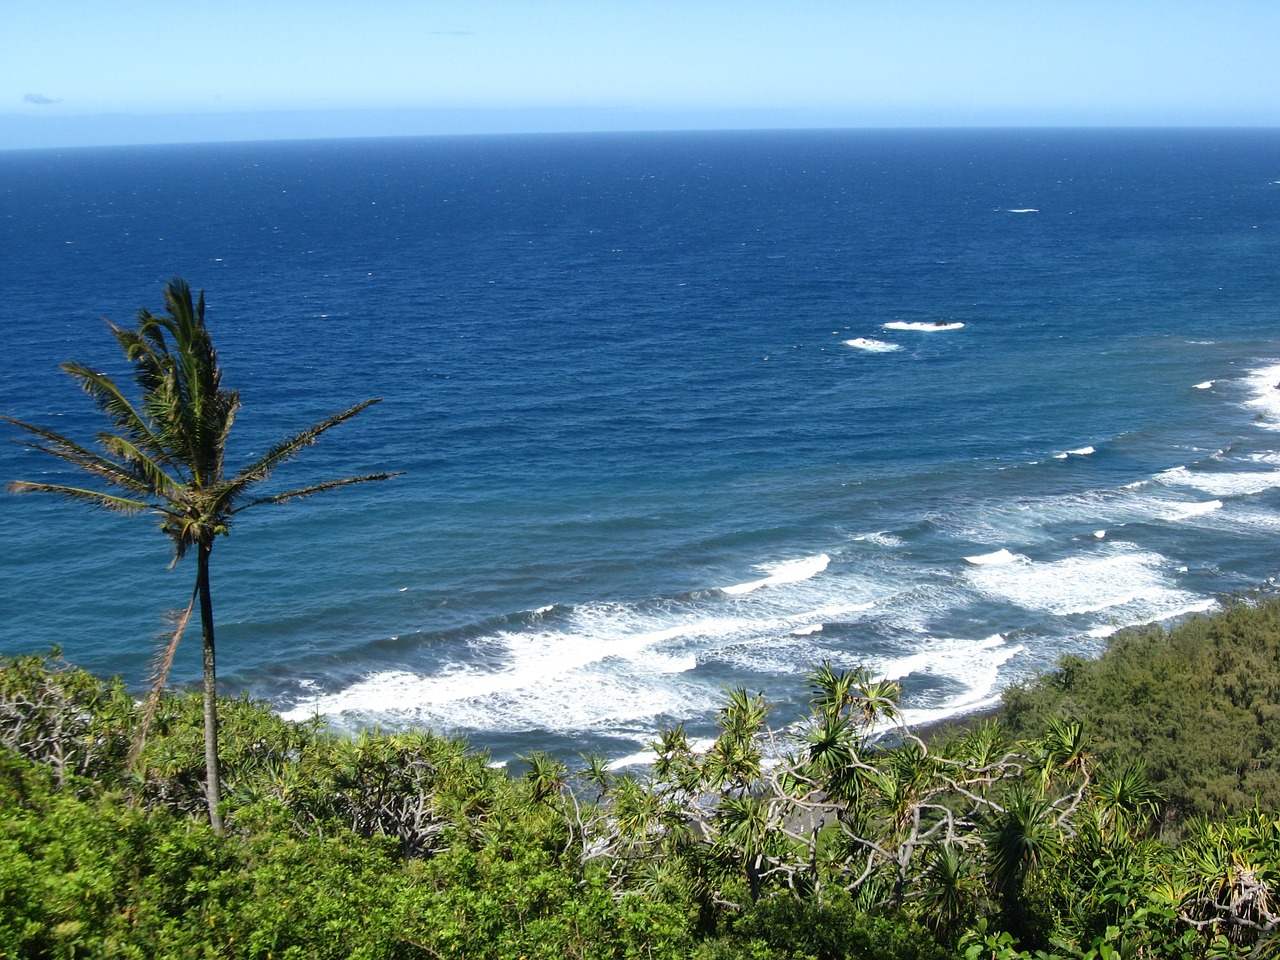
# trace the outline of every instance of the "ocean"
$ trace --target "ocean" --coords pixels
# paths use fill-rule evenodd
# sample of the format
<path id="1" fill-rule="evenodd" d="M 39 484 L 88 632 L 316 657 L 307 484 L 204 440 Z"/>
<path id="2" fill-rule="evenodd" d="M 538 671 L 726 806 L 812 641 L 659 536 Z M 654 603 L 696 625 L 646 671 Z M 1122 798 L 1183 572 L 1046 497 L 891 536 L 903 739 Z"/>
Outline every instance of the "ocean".
<path id="1" fill-rule="evenodd" d="M 100 416 L 56 365 L 72 358 L 129 376 L 101 319 L 128 324 L 174 274 L 203 289 L 226 380 L 244 401 L 230 449 L 233 468 L 279 437 L 371 396 L 384 400 L 278 471 L 275 490 L 354 473 L 402 469 L 404 477 L 245 514 L 212 556 L 223 690 L 263 699 L 291 719 L 322 715 L 341 729 L 419 725 L 464 736 L 502 762 L 535 750 L 635 760 L 660 727 L 680 723 L 707 737 L 726 686 L 765 692 L 780 726 L 804 708 L 806 671 L 823 661 L 901 680 L 907 720 L 918 723 L 979 709 L 1066 653 L 1096 654 L 1117 628 L 1211 609 L 1227 593 L 1274 588 L 1280 527 L 1280 130 L 962 130 L 765 132 L 429 138 L 0 152 L 0 411 L 89 440 Z M 168 544 L 151 519 L 100 514 L 53 498 L 0 496 L 0 654 L 47 650 L 142 689 L 166 611 L 184 605 L 195 574 L 190 559 L 171 570 Z M 54 461 L 14 443 L 0 444 L 0 480 L 61 478 Z M 172 681 L 197 683 L 199 640 L 191 633 Z"/>

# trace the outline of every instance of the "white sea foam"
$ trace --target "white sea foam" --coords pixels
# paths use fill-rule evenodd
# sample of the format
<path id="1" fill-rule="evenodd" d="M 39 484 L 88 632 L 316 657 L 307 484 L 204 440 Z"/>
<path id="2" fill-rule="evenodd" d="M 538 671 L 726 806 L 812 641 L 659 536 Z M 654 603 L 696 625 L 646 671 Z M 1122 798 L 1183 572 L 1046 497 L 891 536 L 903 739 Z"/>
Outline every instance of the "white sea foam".
<path id="1" fill-rule="evenodd" d="M 1018 555 L 1013 554 L 1006 547 L 991 553 L 973 556 L 967 556 L 964 558 L 968 563 L 976 565 L 985 565 L 992 564 L 996 565 L 1010 563 L 1018 559 Z"/>
<path id="2" fill-rule="evenodd" d="M 689 646 L 690 637 L 705 645 L 754 631 L 751 619 L 712 615 L 697 608 L 674 620 L 668 615 L 643 612 L 624 604 L 594 604 L 575 609 L 561 627 L 500 633 L 472 642 L 472 649 L 497 668 L 455 665 L 430 676 L 403 670 L 375 672 L 342 690 L 306 697 L 284 716 L 299 720 L 320 712 L 350 726 L 373 723 L 418 724 L 445 729 L 510 731 L 544 729 L 564 731 L 598 729 L 602 725 L 646 725 L 659 715 L 691 716 L 706 707 L 703 685 L 679 679 L 697 666 L 696 648 Z"/>
<path id="3" fill-rule="evenodd" d="M 1246 407 L 1258 410 L 1258 423 L 1270 429 L 1280 429 L 1280 363 L 1260 368 L 1252 372 L 1244 379 L 1253 397 L 1246 402 Z"/>
<path id="4" fill-rule="evenodd" d="M 978 641 L 955 639 L 924 638 L 921 648 L 910 654 L 882 661 L 874 666 L 877 676 L 890 680 L 900 680 L 913 674 L 924 673 L 955 678 L 962 674 L 971 673 L 977 658 L 1003 662 L 1016 651 L 1017 647 L 1006 647 L 1002 634 L 995 634 Z M 999 655 L 993 658 L 989 656 L 991 651 L 999 651 Z"/>
<path id="5" fill-rule="evenodd" d="M 1223 503 L 1219 500 L 1205 502 L 1182 504 L 1175 505 L 1171 511 L 1164 518 L 1171 521 L 1177 521 L 1205 515 L 1222 509 Z"/>
<path id="6" fill-rule="evenodd" d="M 761 588 L 807 580 L 826 570 L 830 562 L 830 557 L 825 553 L 816 556 L 801 558 L 759 568 L 768 575 L 760 579 L 721 588 L 723 593 L 731 595 L 739 595 L 752 592 Z"/>
<path id="7" fill-rule="evenodd" d="M 440 730 L 507 732 L 546 730 L 571 735 L 609 731 L 611 735 L 646 739 L 664 718 L 704 716 L 719 700 L 719 688 L 697 669 L 704 660 L 755 666 L 766 663 L 778 675 L 799 674 L 826 655 L 821 638 L 826 622 L 847 622 L 875 606 L 876 578 L 844 576 L 836 580 L 816 576 L 829 567 L 830 557 L 824 554 L 762 567 L 768 575 L 751 590 L 706 592 L 688 599 L 560 606 L 556 617 L 526 616 L 522 626 L 470 639 L 462 662 L 424 670 L 402 669 L 375 671 L 340 690 L 309 689 L 284 715 L 295 720 L 322 713 L 341 727 L 423 725 Z"/>
<path id="8" fill-rule="evenodd" d="M 1255 530 L 1271 533 L 1280 532 L 1280 515 L 1271 510 L 1261 509 L 1247 509 L 1233 508 L 1231 515 L 1231 524 L 1233 529 L 1240 530 Z"/>
<path id="9" fill-rule="evenodd" d="M 837 621 L 850 618 L 855 614 L 864 612 L 874 609 L 877 605 L 875 601 L 832 603 L 815 609 L 807 610 L 786 619 L 798 621 L 820 621 L 824 623 Z"/>
<path id="10" fill-rule="evenodd" d="M 652 748 L 646 747 L 645 749 L 614 759 L 608 763 L 607 769 L 614 772 L 634 767 L 646 767 L 652 765 L 656 757 L 656 753 Z"/>
<path id="11" fill-rule="evenodd" d="M 420 725 L 439 729 L 511 731 L 546 730 L 584 730 L 605 725 L 641 726 L 651 724 L 658 715 L 689 716 L 706 706 L 697 686 L 673 682 L 669 676 L 663 683 L 645 682 L 634 673 L 615 676 L 604 671 L 563 673 L 551 685 L 502 676 L 503 690 L 496 690 L 492 676 L 477 675 L 475 671 L 458 671 L 442 677 L 425 677 L 402 671 L 374 673 L 342 691 L 299 705 L 283 715 L 299 721 L 319 712 L 345 724 L 359 726 L 383 723 Z"/>
<path id="12" fill-rule="evenodd" d="M 611 771 L 616 771 L 636 767 L 649 766 L 653 764 L 657 756 L 656 752 L 652 746 L 646 746 L 644 749 L 610 761 L 606 767 Z M 714 739 L 708 738 L 691 738 L 688 745 L 691 752 L 697 755 L 705 754 L 711 750 L 715 743 Z"/>
<path id="13" fill-rule="evenodd" d="M 1112 621 L 1088 630 L 1086 635 L 1094 639 L 1107 639 L 1123 629 L 1143 625 L 1154 622 L 1166 622 L 1193 614 L 1211 611 L 1220 605 L 1214 598 L 1200 600 L 1181 606 L 1163 610 L 1152 616 L 1137 617 L 1123 622 Z"/>
<path id="14" fill-rule="evenodd" d="M 1202 390 L 1209 389 L 1214 385 L 1214 381 L 1210 380 L 1193 385 L 1193 388 Z"/>
<path id="15" fill-rule="evenodd" d="M 935 723 L 955 717 L 986 710 L 998 705 L 1001 700 L 1001 693 L 997 690 L 989 695 L 974 699 L 966 699 L 956 698 L 941 707 L 933 708 L 904 709 L 901 714 L 902 723 L 909 727 L 919 727 L 926 724 Z"/>
<path id="16" fill-rule="evenodd" d="M 884 341 L 867 338 L 854 338 L 843 341 L 846 345 L 869 352 L 879 353 L 892 352 L 903 349 L 900 345 Z"/>
<path id="17" fill-rule="evenodd" d="M 585 729 L 609 719 L 639 722 L 664 713 L 692 714 L 701 700 L 673 678 L 696 667 L 696 654 L 684 645 L 687 637 L 709 640 L 734 636 L 752 627 L 750 619 L 709 615 L 675 618 L 643 614 L 624 604 L 594 604 L 575 609 L 562 627 L 497 633 L 472 644 L 500 667 L 453 666 L 431 676 L 404 671 L 378 671 L 342 690 L 306 697 L 284 715 L 295 720 L 318 713 L 362 723 L 387 720 L 453 729 Z"/>
<path id="18" fill-rule="evenodd" d="M 1161 572 L 1169 563 L 1159 554 L 1116 546 L 1104 555 L 1095 552 L 1039 563 L 1022 558 L 1010 564 L 976 566 L 968 569 L 965 573 L 976 589 L 988 596 L 1005 600 L 1027 609 L 1042 610 L 1060 616 L 1094 613 L 1137 604 L 1143 610 L 1155 610 L 1200 599 L 1172 587 Z"/>
<path id="19" fill-rule="evenodd" d="M 942 321 L 930 322 L 891 321 L 884 324 L 884 329 L 893 330 L 931 332 L 959 330 L 966 325 L 961 322 L 946 322 Z"/>
<path id="20" fill-rule="evenodd" d="M 1280 471 L 1240 471 L 1236 472 L 1216 471 L 1196 471 L 1181 466 L 1161 472 L 1155 478 L 1163 484 L 1190 487 L 1217 497 L 1247 496 L 1280 486 Z"/>
<path id="21" fill-rule="evenodd" d="M 900 537 L 883 531 L 881 532 L 855 536 L 852 539 L 856 542 L 866 542 L 889 548 L 895 548 L 903 545 L 903 541 Z"/>
<path id="22" fill-rule="evenodd" d="M 909 725 L 917 725 L 984 708 L 997 700 L 1001 667 L 1025 648 L 1020 644 L 1007 644 L 1003 635 L 996 634 L 977 641 L 948 638 L 925 638 L 917 650 L 905 656 L 884 661 L 876 667 L 877 673 L 887 679 L 904 680 L 910 690 L 910 676 L 925 675 L 959 685 L 963 692 L 952 696 L 938 706 L 903 710 L 902 721 Z"/>
<path id="23" fill-rule="evenodd" d="M 1027 214 L 1040 212 L 1038 208 L 1014 208 L 1012 209 L 1008 209 L 1007 212 L 1015 214 Z"/>

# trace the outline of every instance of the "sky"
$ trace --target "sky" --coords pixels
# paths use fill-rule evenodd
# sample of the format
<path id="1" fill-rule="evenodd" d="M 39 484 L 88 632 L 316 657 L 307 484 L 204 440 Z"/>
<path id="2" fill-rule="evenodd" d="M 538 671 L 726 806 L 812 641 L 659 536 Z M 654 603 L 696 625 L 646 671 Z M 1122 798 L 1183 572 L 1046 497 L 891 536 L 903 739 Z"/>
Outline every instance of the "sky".
<path id="1" fill-rule="evenodd" d="M 1097 126 L 1280 126 L 1280 2 L 1273 0 L 789 0 L 453 0 L 0 0 L 0 148 L 351 136 L 562 131 L 811 127 Z"/>

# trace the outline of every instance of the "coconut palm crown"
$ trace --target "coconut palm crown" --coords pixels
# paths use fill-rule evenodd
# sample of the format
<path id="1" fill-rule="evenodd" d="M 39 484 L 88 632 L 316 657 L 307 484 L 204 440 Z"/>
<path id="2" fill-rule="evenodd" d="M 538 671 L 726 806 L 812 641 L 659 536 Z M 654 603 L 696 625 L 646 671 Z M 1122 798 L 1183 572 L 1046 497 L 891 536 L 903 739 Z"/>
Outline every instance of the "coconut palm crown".
<path id="1" fill-rule="evenodd" d="M 140 310 L 136 330 L 107 324 L 133 369 L 139 400 L 131 400 L 109 376 L 74 361 L 61 366 L 97 404 L 114 428 L 97 433 L 98 452 L 50 430 L 0 414 L 2 419 L 37 438 L 18 442 L 58 458 L 98 481 L 99 489 L 52 483 L 17 481 L 7 485 L 12 493 L 45 492 L 125 514 L 153 513 L 172 543 L 175 565 L 194 546 L 197 554 L 197 577 L 192 599 L 200 604 L 203 641 L 207 794 L 212 827 L 222 833 L 217 733 L 214 629 L 209 582 L 209 555 L 216 537 L 229 533 L 233 518 L 250 507 L 300 498 L 343 486 L 385 479 L 396 474 L 381 473 L 350 477 L 256 498 L 249 496 L 254 487 L 333 427 L 354 417 L 379 399 L 366 400 L 284 439 L 229 477 L 223 466 L 227 443 L 240 403 L 238 391 L 223 389 L 216 353 L 204 320 L 205 306 L 203 291 L 195 303 L 188 283 L 175 277 L 164 289 L 166 315 Z"/>

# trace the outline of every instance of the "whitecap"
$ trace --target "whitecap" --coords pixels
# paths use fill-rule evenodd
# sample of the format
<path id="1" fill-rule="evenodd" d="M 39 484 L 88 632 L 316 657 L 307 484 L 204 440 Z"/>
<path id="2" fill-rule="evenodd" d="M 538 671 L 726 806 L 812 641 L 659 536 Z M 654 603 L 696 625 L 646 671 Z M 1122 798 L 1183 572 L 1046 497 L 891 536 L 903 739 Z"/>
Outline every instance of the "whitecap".
<path id="1" fill-rule="evenodd" d="M 854 338 L 843 341 L 846 345 L 869 352 L 879 353 L 894 352 L 902 349 L 900 345 L 883 341 L 867 338 Z"/>
<path id="2" fill-rule="evenodd" d="M 878 677 L 889 680 L 900 680 L 913 674 L 924 673 L 947 676 L 955 679 L 957 673 L 965 673 L 965 666 L 972 666 L 975 656 L 985 651 L 1000 649 L 1002 662 L 1012 654 L 1014 648 L 1004 648 L 1004 636 L 997 633 L 977 641 L 948 638 L 926 638 L 922 648 L 908 655 L 885 660 L 876 665 L 875 672 Z"/>
<path id="3" fill-rule="evenodd" d="M 809 579 L 826 570 L 830 562 L 830 557 L 825 553 L 816 556 L 801 558 L 759 568 L 768 575 L 760 579 L 720 588 L 723 593 L 731 595 L 739 595 L 749 593 L 764 587 L 797 582 Z"/>
<path id="4" fill-rule="evenodd" d="M 1013 208 L 1006 211 L 1007 212 L 1015 214 L 1023 214 L 1036 213 L 1040 212 L 1038 208 Z"/>
<path id="5" fill-rule="evenodd" d="M 976 565 L 1000 565 L 1014 562 L 1020 558 L 1007 549 L 1002 548 L 994 552 L 982 555 L 968 556 L 964 558 L 968 563 Z"/>
<path id="6" fill-rule="evenodd" d="M 1268 510 L 1233 509 L 1231 519 L 1233 527 L 1240 529 L 1258 530 L 1273 533 L 1280 532 L 1280 515 Z"/>
<path id="7" fill-rule="evenodd" d="M 1252 372 L 1245 380 L 1253 395 L 1251 400 L 1246 401 L 1245 406 L 1259 410 L 1258 423 L 1270 429 L 1280 429 L 1280 363 L 1260 368 Z"/>
<path id="8" fill-rule="evenodd" d="M 640 751 L 614 759 L 607 764 L 607 770 L 614 772 L 632 767 L 651 766 L 658 755 L 650 746 Z"/>
<path id="9" fill-rule="evenodd" d="M 796 637 L 807 636 L 821 632 L 824 628 L 824 624 L 817 624 L 797 628 L 791 631 L 791 635 Z"/>
<path id="10" fill-rule="evenodd" d="M 407 671 L 377 671 L 341 690 L 307 698 L 281 714 L 286 720 L 305 720 L 316 715 L 325 715 L 342 727 L 357 728 L 375 725 L 413 725 L 457 731 L 482 730 L 515 732 L 533 730 L 578 731 L 606 726 L 650 726 L 658 716 L 688 716 L 705 707 L 701 687 L 677 681 L 682 665 L 648 675 L 636 670 L 618 676 L 603 670 L 585 670 L 580 664 L 559 670 L 552 661 L 535 666 L 531 675 L 524 675 L 522 665 L 490 672 L 459 667 L 431 677 Z M 557 645 L 561 653 L 569 653 L 572 645 Z"/>
<path id="11" fill-rule="evenodd" d="M 1180 466 L 1162 472 L 1155 477 L 1159 482 L 1170 485 L 1191 487 L 1217 497 L 1245 496 L 1280 487 L 1280 471 L 1196 471 Z"/>
<path id="12" fill-rule="evenodd" d="M 1214 380 L 1209 380 L 1193 385 L 1193 388 L 1196 389 L 1203 390 L 1211 388 L 1214 384 Z"/>
<path id="13" fill-rule="evenodd" d="M 846 620 L 855 615 L 874 609 L 877 605 L 874 600 L 861 602 L 832 604 L 783 618 L 786 622 L 798 624 L 791 630 L 792 636 L 805 636 L 823 630 L 826 624 Z"/>
<path id="14" fill-rule="evenodd" d="M 1096 451 L 1092 445 L 1070 450 L 1054 455 L 1054 459 L 1066 459 L 1072 456 L 1080 456 L 1080 457 L 1093 455 Z"/>
<path id="15" fill-rule="evenodd" d="M 1223 508 L 1223 504 L 1221 500 L 1177 505 L 1170 513 L 1166 514 L 1165 519 L 1172 521 L 1184 520 L 1214 512 Z"/>
<path id="16" fill-rule="evenodd" d="M 910 331 L 932 332 L 957 330 L 962 328 L 966 325 L 961 322 L 949 322 L 943 321 L 923 322 L 892 321 L 883 324 L 884 329 Z"/>

